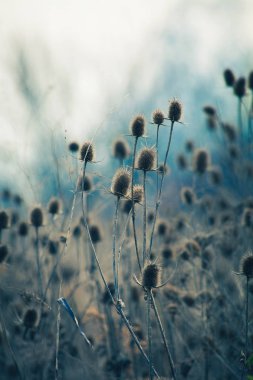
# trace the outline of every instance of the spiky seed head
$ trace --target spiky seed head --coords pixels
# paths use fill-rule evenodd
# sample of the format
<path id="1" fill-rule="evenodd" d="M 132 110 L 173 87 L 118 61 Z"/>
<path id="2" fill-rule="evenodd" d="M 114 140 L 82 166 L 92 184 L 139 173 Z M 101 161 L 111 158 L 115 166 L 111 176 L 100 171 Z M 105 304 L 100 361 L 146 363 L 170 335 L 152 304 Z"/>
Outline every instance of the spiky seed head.
<path id="1" fill-rule="evenodd" d="M 167 222 L 164 220 L 160 220 L 159 222 L 158 220 L 157 227 L 157 232 L 159 236 L 164 236 L 168 230 L 169 227 Z"/>
<path id="2" fill-rule="evenodd" d="M 79 148 L 79 144 L 76 142 L 71 142 L 68 147 L 70 152 L 74 153 L 78 152 Z"/>
<path id="3" fill-rule="evenodd" d="M 169 173 L 170 173 L 170 169 L 169 169 L 168 165 L 165 164 L 164 166 L 164 163 L 160 163 L 158 167 L 158 173 L 161 175 L 165 175 Z"/>
<path id="4" fill-rule="evenodd" d="M 195 200 L 195 194 L 192 189 L 192 188 L 187 187 L 183 187 L 180 193 L 182 202 L 190 206 L 190 205 L 194 204 Z"/>
<path id="5" fill-rule="evenodd" d="M 128 144 L 126 140 L 122 138 L 118 138 L 113 144 L 113 156 L 118 159 L 121 160 L 123 160 L 127 158 L 130 154 L 130 149 Z"/>
<path id="6" fill-rule="evenodd" d="M 8 214 L 4 211 L 0 211 L 0 230 L 2 230 L 8 228 L 8 224 L 9 220 Z"/>
<path id="7" fill-rule="evenodd" d="M 203 107 L 203 112 L 208 116 L 215 117 L 216 115 L 216 110 L 213 106 L 207 105 Z"/>
<path id="8" fill-rule="evenodd" d="M 81 227 L 78 225 L 77 225 L 73 228 L 73 232 L 72 233 L 74 238 L 77 239 L 81 236 Z"/>
<path id="9" fill-rule="evenodd" d="M 128 215 L 132 208 L 132 200 L 130 199 L 128 199 L 124 201 L 122 209 L 123 212 Z"/>
<path id="10" fill-rule="evenodd" d="M 25 313 L 23 319 L 23 323 L 26 328 L 32 328 L 36 325 L 38 318 L 38 314 L 36 310 L 34 309 L 28 309 Z"/>
<path id="11" fill-rule="evenodd" d="M 94 224 L 89 226 L 89 230 L 92 242 L 95 244 L 101 241 L 102 239 L 101 233 L 101 229 L 98 225 Z"/>
<path id="12" fill-rule="evenodd" d="M 208 153 L 206 149 L 197 149 L 194 156 L 194 163 L 193 161 L 194 170 L 200 175 L 205 173 L 209 165 L 209 157 Z"/>
<path id="13" fill-rule="evenodd" d="M 131 178 L 130 174 L 128 170 L 124 168 L 119 168 L 114 175 L 112 180 L 111 191 L 113 194 L 119 197 L 123 197 L 127 196 L 128 193 L 131 180 Z"/>
<path id="14" fill-rule="evenodd" d="M 143 115 L 138 115 L 132 119 L 130 126 L 130 130 L 133 136 L 137 137 L 138 138 L 143 136 L 145 132 L 145 129 L 146 121 Z"/>
<path id="15" fill-rule="evenodd" d="M 159 125 L 160 125 L 164 122 L 165 116 L 163 112 L 159 109 L 158 109 L 154 111 L 152 116 L 153 120 L 153 123 Z"/>
<path id="16" fill-rule="evenodd" d="M 184 154 L 179 154 L 177 157 L 177 164 L 179 168 L 179 169 L 184 170 L 186 169 L 188 165 L 187 160 Z"/>
<path id="17" fill-rule="evenodd" d="M 93 143 L 89 141 L 85 141 L 87 142 L 84 142 L 81 148 L 80 155 L 81 162 L 82 161 L 86 162 L 85 163 L 94 161 L 95 157 L 95 149 Z"/>
<path id="18" fill-rule="evenodd" d="M 58 241 L 50 240 L 48 242 L 48 251 L 50 255 L 56 255 L 58 252 L 59 247 L 59 243 Z"/>
<path id="19" fill-rule="evenodd" d="M 253 91 L 253 72 L 252 70 L 249 74 L 248 81 L 248 86 L 251 91 Z"/>
<path id="20" fill-rule="evenodd" d="M 244 256 L 241 260 L 241 273 L 247 277 L 253 277 L 253 254 L 251 251 L 250 253 Z"/>
<path id="21" fill-rule="evenodd" d="M 180 121 L 182 114 L 182 103 L 175 99 L 169 102 L 169 106 L 168 117 L 172 122 L 176 122 Z"/>
<path id="22" fill-rule="evenodd" d="M 0 245 L 0 265 L 3 262 L 8 255 L 8 247 L 5 245 Z"/>
<path id="23" fill-rule="evenodd" d="M 162 256 L 164 260 L 172 260 L 174 256 L 174 252 L 173 251 L 169 246 L 165 246 L 162 250 Z"/>
<path id="24" fill-rule="evenodd" d="M 48 210 L 49 214 L 55 215 L 59 213 L 60 209 L 60 202 L 58 198 L 57 198 L 54 197 L 50 199 L 48 206 Z"/>
<path id="25" fill-rule="evenodd" d="M 144 198 L 144 190 L 142 185 L 134 185 L 133 190 L 133 199 L 135 203 L 142 203 Z"/>
<path id="26" fill-rule="evenodd" d="M 30 216 L 30 220 L 32 225 L 37 228 L 42 226 L 43 224 L 43 213 L 41 208 L 39 207 L 35 207 L 31 212 Z"/>
<path id="27" fill-rule="evenodd" d="M 19 235 L 23 237 L 27 236 L 28 235 L 28 231 L 29 227 L 28 228 L 28 223 L 24 222 L 22 222 L 19 224 L 18 233 Z"/>
<path id="28" fill-rule="evenodd" d="M 149 171 L 153 169 L 154 169 L 155 163 L 156 153 L 154 149 L 145 147 L 140 152 L 137 158 L 137 168 L 144 171 Z"/>
<path id="29" fill-rule="evenodd" d="M 82 192 L 81 191 L 83 190 L 85 192 L 89 192 L 92 188 L 92 182 L 90 177 L 88 176 L 80 176 L 78 182 L 78 191 Z"/>
<path id="30" fill-rule="evenodd" d="M 234 87 L 234 94 L 239 98 L 241 98 L 246 95 L 246 79 L 243 77 L 241 77 L 235 82 Z"/>
<path id="31" fill-rule="evenodd" d="M 235 82 L 235 77 L 233 71 L 230 69 L 226 69 L 223 74 L 224 76 L 225 84 L 229 87 L 233 87 Z"/>
<path id="32" fill-rule="evenodd" d="M 155 264 L 149 264 L 144 267 L 144 268 L 142 276 L 142 284 L 145 288 L 149 289 L 157 287 L 159 285 L 160 273 L 160 268 Z"/>

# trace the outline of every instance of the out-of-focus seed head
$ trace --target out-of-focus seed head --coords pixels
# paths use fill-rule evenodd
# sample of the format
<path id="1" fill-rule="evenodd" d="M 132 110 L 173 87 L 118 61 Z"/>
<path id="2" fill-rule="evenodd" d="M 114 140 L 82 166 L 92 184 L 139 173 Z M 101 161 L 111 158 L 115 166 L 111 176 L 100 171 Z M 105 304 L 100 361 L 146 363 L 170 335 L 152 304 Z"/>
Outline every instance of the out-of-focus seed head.
<path id="1" fill-rule="evenodd" d="M 221 168 L 216 167 L 212 167 L 209 171 L 209 173 L 211 180 L 214 185 L 220 185 L 222 181 L 223 178 L 222 173 L 220 169 Z"/>
<path id="2" fill-rule="evenodd" d="M 102 240 L 101 231 L 101 230 L 99 226 L 94 224 L 89 226 L 89 230 L 92 242 L 95 244 L 101 241 Z"/>
<path id="3" fill-rule="evenodd" d="M 252 70 L 249 74 L 248 81 L 248 86 L 251 91 L 253 91 L 253 72 Z"/>
<path id="4" fill-rule="evenodd" d="M 26 328 L 31 328 L 35 327 L 36 324 L 38 320 L 38 314 L 36 310 L 34 309 L 28 309 L 25 313 L 23 319 L 23 323 Z"/>
<path id="5" fill-rule="evenodd" d="M 56 255 L 58 253 L 59 245 L 58 241 L 50 240 L 48 242 L 48 251 L 50 255 Z"/>
<path id="6" fill-rule="evenodd" d="M 174 257 L 174 253 L 173 249 L 168 246 L 166 246 L 162 249 L 161 253 L 164 260 L 172 260 Z"/>
<path id="7" fill-rule="evenodd" d="M 142 278 L 142 286 L 148 289 L 154 288 L 158 286 L 159 286 L 160 274 L 160 268 L 155 264 L 149 264 L 144 267 Z"/>
<path id="8" fill-rule="evenodd" d="M 186 169 L 188 165 L 186 157 L 185 158 L 184 154 L 179 154 L 177 157 L 177 164 L 179 169 L 184 170 Z"/>
<path id="9" fill-rule="evenodd" d="M 88 176 L 80 176 L 78 180 L 78 191 L 82 192 L 82 190 L 85 192 L 89 192 L 92 188 L 92 182 L 90 177 Z"/>
<path id="10" fill-rule="evenodd" d="M 72 233 L 74 238 L 77 239 L 81 236 L 81 227 L 78 225 L 77 225 L 73 228 L 73 232 Z"/>
<path id="11" fill-rule="evenodd" d="M 107 289 L 105 289 L 102 296 L 102 303 L 112 305 L 112 303 L 110 295 L 108 293 Z M 108 287 L 113 297 L 115 293 L 115 291 L 114 284 L 112 283 L 108 283 Z"/>
<path id="12" fill-rule="evenodd" d="M 23 203 L 23 199 L 22 198 L 19 194 L 15 194 L 13 197 L 13 201 L 15 205 L 19 207 Z"/>
<path id="13" fill-rule="evenodd" d="M 30 216 L 30 220 L 32 225 L 37 228 L 42 226 L 43 224 L 43 213 L 41 208 L 39 207 L 35 207 L 31 212 Z"/>
<path id="14" fill-rule="evenodd" d="M 150 225 L 153 221 L 154 219 L 154 212 L 153 211 L 149 211 L 147 216 L 147 220 Z"/>
<path id="15" fill-rule="evenodd" d="M 0 265 L 3 262 L 8 255 L 8 247 L 5 245 L 0 245 Z"/>
<path id="16" fill-rule="evenodd" d="M 76 142 L 71 142 L 68 147 L 70 152 L 74 153 L 78 152 L 79 148 L 79 144 Z"/>
<path id="17" fill-rule="evenodd" d="M 165 175 L 170 173 L 170 169 L 169 169 L 168 165 L 165 164 L 164 166 L 164 163 L 160 163 L 158 167 L 158 173 L 161 175 Z"/>
<path id="18" fill-rule="evenodd" d="M 4 202 L 9 202 L 11 198 L 12 195 L 9 189 L 8 188 L 4 188 L 6 189 L 3 189 L 2 194 L 2 198 Z"/>
<path id="19" fill-rule="evenodd" d="M 130 199 L 128 199 L 124 201 L 122 208 L 123 213 L 124 213 L 128 215 L 132 208 L 132 200 Z"/>
<path id="20" fill-rule="evenodd" d="M 129 191 L 129 187 L 131 182 L 131 178 L 130 174 L 128 170 L 124 168 L 119 168 L 114 175 L 112 180 L 111 191 L 113 194 L 119 197 L 126 197 Z"/>
<path id="21" fill-rule="evenodd" d="M 145 132 L 145 127 L 146 123 L 145 119 L 143 115 L 137 115 L 132 121 L 130 125 L 130 128 L 132 135 L 138 138 L 143 136 Z"/>
<path id="22" fill-rule="evenodd" d="M 19 224 L 18 233 L 19 235 L 23 237 L 27 236 L 28 234 L 28 232 L 29 228 L 28 223 L 24 222 L 22 222 Z"/>
<path id="23" fill-rule="evenodd" d="M 210 131 L 214 131 L 216 130 L 218 125 L 217 118 L 212 116 L 208 116 L 206 121 L 208 130 Z"/>
<path id="24" fill-rule="evenodd" d="M 236 128 L 232 125 L 228 123 L 222 123 L 222 129 L 224 132 L 226 136 L 230 142 L 234 142 L 235 141 L 237 137 Z"/>
<path id="25" fill-rule="evenodd" d="M 218 114 L 216 114 L 216 110 L 213 106 L 207 105 L 203 107 L 203 112 L 208 116 L 214 117 Z"/>
<path id="26" fill-rule="evenodd" d="M 142 203 L 144 198 L 144 193 L 143 186 L 141 185 L 134 185 L 133 190 L 133 199 L 135 203 Z"/>
<path id="27" fill-rule="evenodd" d="M 244 211 L 242 219 L 243 221 L 243 225 L 246 225 L 244 226 L 251 228 L 249 227 L 253 227 L 253 209 L 249 208 L 246 208 Z"/>
<path id="28" fill-rule="evenodd" d="M 121 160 L 123 160 L 127 158 L 130 154 L 130 149 L 128 144 L 126 140 L 122 138 L 118 138 L 113 144 L 113 156 L 118 159 Z"/>
<path id="29" fill-rule="evenodd" d="M 235 82 L 235 78 L 234 74 L 231 69 L 226 69 L 223 74 L 224 76 L 225 84 L 229 87 L 233 87 Z"/>
<path id="30" fill-rule="evenodd" d="M 180 120 L 182 116 L 182 103 L 175 99 L 169 102 L 169 106 L 168 117 L 172 122 L 176 122 L 180 121 Z"/>
<path id="31" fill-rule="evenodd" d="M 189 153 L 193 152 L 194 148 L 194 142 L 192 140 L 188 140 L 187 142 L 186 140 L 185 147 L 186 151 Z"/>
<path id="32" fill-rule="evenodd" d="M 0 231 L 4 229 L 7 229 L 8 227 L 9 218 L 7 213 L 4 211 L 0 211 Z"/>
<path id="33" fill-rule="evenodd" d="M 85 163 L 94 161 L 95 157 L 95 149 L 93 143 L 89 141 L 85 141 L 87 142 L 84 142 L 81 148 L 80 155 L 81 162 L 82 161 L 86 162 Z"/>
<path id="34" fill-rule="evenodd" d="M 206 149 L 197 149 L 194 156 L 193 167 L 194 165 L 194 171 L 201 175 L 205 173 L 209 165 L 209 161 L 210 161 L 208 153 Z"/>
<path id="35" fill-rule="evenodd" d="M 165 117 L 164 113 L 160 110 L 158 109 L 154 111 L 152 116 L 153 120 L 153 123 L 159 125 L 163 124 Z"/>
<path id="36" fill-rule="evenodd" d="M 196 297 L 194 294 L 190 293 L 187 293 L 182 296 L 182 298 L 183 302 L 189 307 L 194 307 L 195 305 L 195 301 Z"/>
<path id="37" fill-rule="evenodd" d="M 253 254 L 251 251 L 250 253 L 244 256 L 241 260 L 241 273 L 247 277 L 253 277 Z"/>
<path id="38" fill-rule="evenodd" d="M 194 193 L 192 188 L 187 187 L 183 187 L 180 193 L 182 202 L 190 206 L 195 203 L 195 193 Z"/>
<path id="39" fill-rule="evenodd" d="M 166 232 L 167 233 L 169 226 L 167 222 L 168 221 L 163 220 L 159 220 L 157 223 L 157 234 L 160 236 L 165 236 Z"/>
<path id="40" fill-rule="evenodd" d="M 234 87 L 234 94 L 239 98 L 241 98 L 246 95 L 246 79 L 243 77 L 241 77 L 235 82 Z"/>
<path id="41" fill-rule="evenodd" d="M 48 210 L 49 214 L 55 215 L 59 213 L 61 205 L 60 204 L 60 200 L 57 198 L 54 197 L 50 199 L 48 206 Z"/>
<path id="42" fill-rule="evenodd" d="M 149 171 L 154 169 L 155 163 L 156 153 L 154 149 L 145 147 L 140 152 L 137 158 L 137 168 L 144 171 Z"/>

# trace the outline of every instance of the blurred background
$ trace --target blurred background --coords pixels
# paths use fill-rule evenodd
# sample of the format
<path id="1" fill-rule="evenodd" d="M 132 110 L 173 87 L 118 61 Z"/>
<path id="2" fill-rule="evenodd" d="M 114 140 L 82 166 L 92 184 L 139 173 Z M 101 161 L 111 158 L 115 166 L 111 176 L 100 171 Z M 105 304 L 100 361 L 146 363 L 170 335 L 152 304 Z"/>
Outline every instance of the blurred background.
<path id="1" fill-rule="evenodd" d="M 57 192 L 57 175 L 64 173 L 61 179 L 66 185 L 67 191 L 71 190 L 70 155 L 68 145 L 72 140 L 81 144 L 84 140 L 93 138 L 96 145 L 100 172 L 111 166 L 111 144 L 114 138 L 122 134 L 127 134 L 130 121 L 134 115 L 142 112 L 149 121 L 154 109 L 159 108 L 167 112 L 168 100 L 175 97 L 181 100 L 184 106 L 184 125 L 178 125 L 174 135 L 173 149 L 179 153 L 184 140 L 194 138 L 198 146 L 208 146 L 208 137 L 201 109 L 206 104 L 214 104 L 227 122 L 235 120 L 237 101 L 229 95 L 221 74 L 226 67 L 231 67 L 238 76 L 247 74 L 252 69 L 253 41 L 252 25 L 253 5 L 252 0 L 197 0 L 189 2 L 182 0 L 171 1 L 163 0 L 154 1 L 80 0 L 71 1 L 61 0 L 50 1 L 22 0 L 1 0 L 0 5 L 0 167 L 1 173 L 0 186 L 24 192 L 34 202 L 48 199 L 50 195 Z M 153 126 L 149 126 L 149 138 L 154 137 Z"/>

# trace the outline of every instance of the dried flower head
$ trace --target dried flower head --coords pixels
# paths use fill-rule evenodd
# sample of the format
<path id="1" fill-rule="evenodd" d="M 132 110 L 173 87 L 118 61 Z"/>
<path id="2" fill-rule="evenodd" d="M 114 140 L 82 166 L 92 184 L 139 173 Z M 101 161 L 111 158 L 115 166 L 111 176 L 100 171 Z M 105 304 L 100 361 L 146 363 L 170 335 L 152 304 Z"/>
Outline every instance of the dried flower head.
<path id="1" fill-rule="evenodd" d="M 128 144 L 126 140 L 122 138 L 118 138 L 113 144 L 113 156 L 118 159 L 121 160 L 123 160 L 127 158 L 130 154 L 130 149 Z"/>
<path id="2" fill-rule="evenodd" d="M 187 160 L 184 154 L 179 154 L 177 157 L 177 164 L 179 169 L 184 170 L 186 169 L 188 165 Z"/>
<path id="3" fill-rule="evenodd" d="M 187 142 L 186 140 L 185 147 L 186 151 L 189 153 L 193 152 L 194 148 L 194 142 L 192 140 L 188 140 Z"/>
<path id="4" fill-rule="evenodd" d="M 119 168 L 114 175 L 112 180 L 111 191 L 113 194 L 119 197 L 123 197 L 127 196 L 128 193 L 131 180 L 131 178 L 130 174 L 128 170 L 124 168 Z"/>
<path id="5" fill-rule="evenodd" d="M 8 255 L 8 247 L 5 245 L 0 245 L 0 265 L 3 262 Z"/>
<path id="6" fill-rule="evenodd" d="M 156 154 L 155 150 L 153 148 L 149 148 L 145 147 L 140 152 L 137 158 L 137 168 L 144 171 L 149 171 L 154 169 Z"/>
<path id="7" fill-rule="evenodd" d="M 180 121 L 182 114 L 182 103 L 175 99 L 169 102 L 169 106 L 168 117 L 172 122 L 176 122 Z"/>
<path id="8" fill-rule="evenodd" d="M 68 147 L 70 152 L 74 153 L 78 152 L 79 148 L 79 144 L 75 142 L 71 142 Z"/>
<path id="9" fill-rule="evenodd" d="M 203 107 L 203 112 L 208 116 L 215 117 L 216 115 L 216 110 L 213 106 L 207 105 Z"/>
<path id="10" fill-rule="evenodd" d="M 132 135 L 138 138 L 143 136 L 145 132 L 145 127 L 146 123 L 145 119 L 143 115 L 137 115 L 132 121 L 130 125 L 130 128 Z"/>
<path id="11" fill-rule="evenodd" d="M 95 244 L 101 241 L 102 240 L 101 231 L 100 227 L 97 225 L 94 224 L 89 226 L 89 230 L 92 242 Z"/>
<path id="12" fill-rule="evenodd" d="M 8 224 L 9 220 L 8 214 L 4 211 L 0 211 L 0 231 L 4 229 L 8 228 Z"/>
<path id="13" fill-rule="evenodd" d="M 55 215 L 59 213 L 60 209 L 60 200 L 57 198 L 53 197 L 49 202 L 48 207 L 48 212 L 53 215 Z"/>
<path id="14" fill-rule="evenodd" d="M 190 205 L 194 204 L 195 200 L 195 194 L 192 189 L 192 188 L 187 187 L 183 187 L 180 193 L 182 202 L 190 206 Z"/>
<path id="15" fill-rule="evenodd" d="M 84 177 L 82 176 L 79 177 L 78 182 L 78 191 L 82 192 L 80 191 L 89 192 L 91 190 L 92 186 L 92 182 L 90 177 L 85 175 Z"/>
<path id="16" fill-rule="evenodd" d="M 170 173 L 170 169 L 169 169 L 168 165 L 165 164 L 164 166 L 164 163 L 160 163 L 158 167 L 158 173 L 161 175 L 165 175 Z"/>
<path id="17" fill-rule="evenodd" d="M 164 236 L 168 230 L 169 226 L 167 222 L 168 221 L 163 220 L 159 220 L 157 223 L 157 232 L 159 236 Z"/>
<path id="18" fill-rule="evenodd" d="M 80 155 L 81 162 L 82 161 L 86 162 L 85 163 L 94 161 L 95 157 L 95 149 L 93 143 L 89 141 L 85 141 L 81 148 Z"/>
<path id="19" fill-rule="evenodd" d="M 58 252 L 59 247 L 59 243 L 58 241 L 50 240 L 48 242 L 48 251 L 50 255 L 56 255 Z"/>
<path id="20" fill-rule="evenodd" d="M 77 225 L 73 228 L 73 232 L 72 233 L 74 238 L 77 239 L 81 236 L 81 227 L 78 225 Z"/>
<path id="21" fill-rule="evenodd" d="M 206 149 L 197 149 L 194 156 L 194 160 L 193 164 L 195 172 L 196 172 L 199 174 L 204 174 L 206 171 L 209 165 L 209 161 L 210 161 L 208 153 Z"/>
<path id="22" fill-rule="evenodd" d="M 234 94 L 239 98 L 241 98 L 246 95 L 246 79 L 243 77 L 241 77 L 235 82 L 234 87 Z"/>
<path id="23" fill-rule="evenodd" d="M 144 198 L 144 193 L 143 186 L 141 185 L 134 185 L 133 188 L 133 199 L 135 203 L 142 203 Z"/>
<path id="24" fill-rule="evenodd" d="M 247 277 L 249 277 L 248 278 L 253 276 L 253 253 L 251 252 L 247 254 L 241 259 L 240 267 L 241 265 L 241 273 Z"/>
<path id="25" fill-rule="evenodd" d="M 154 288 L 158 286 L 159 285 L 160 275 L 160 268 L 155 264 L 149 264 L 144 267 L 142 278 L 142 286 L 148 289 Z"/>
<path id="26" fill-rule="evenodd" d="M 24 222 L 22 222 L 19 224 L 18 233 L 19 235 L 23 237 L 24 237 L 28 235 L 28 230 L 29 228 L 28 223 Z"/>
<path id="27" fill-rule="evenodd" d="M 235 78 L 234 74 L 231 69 L 226 69 L 223 74 L 224 75 L 224 79 L 227 86 L 229 87 L 233 87 L 235 82 Z"/>
<path id="28" fill-rule="evenodd" d="M 43 224 L 43 216 L 42 209 L 39 207 L 37 207 L 33 209 L 30 215 L 31 224 L 35 227 L 37 228 L 42 226 Z"/>
<path id="29" fill-rule="evenodd" d="M 154 111 L 152 116 L 153 120 L 153 123 L 158 125 L 158 126 L 162 124 L 164 122 L 165 116 L 163 112 L 159 109 L 158 109 Z"/>

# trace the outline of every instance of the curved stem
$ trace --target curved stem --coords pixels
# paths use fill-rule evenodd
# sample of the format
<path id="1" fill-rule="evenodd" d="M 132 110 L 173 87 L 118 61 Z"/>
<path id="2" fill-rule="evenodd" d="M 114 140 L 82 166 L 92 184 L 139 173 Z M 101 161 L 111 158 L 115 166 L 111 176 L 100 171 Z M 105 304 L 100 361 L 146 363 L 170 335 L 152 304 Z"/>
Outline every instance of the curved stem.
<path id="1" fill-rule="evenodd" d="M 248 355 L 248 310 L 249 292 L 249 277 L 247 277 L 246 282 L 246 300 L 245 317 L 245 355 L 247 361 Z"/>
<path id="2" fill-rule="evenodd" d="M 157 217 L 159 207 L 161 198 L 163 183 L 165 174 L 165 170 L 163 170 L 161 175 L 161 179 L 159 191 L 157 199 L 155 208 L 155 212 L 153 224 L 152 229 L 150 240 L 149 252 L 149 256 L 150 256 L 153 242 L 153 239 L 155 228 Z M 163 165 L 165 166 L 166 165 L 169 152 L 171 144 L 173 129 L 174 125 L 174 121 L 171 121 L 171 126 L 168 144 Z"/>
<path id="3" fill-rule="evenodd" d="M 131 188 L 132 209 L 132 219 L 134 238 L 135 248 L 138 264 L 140 271 L 141 274 L 142 270 L 139 255 L 138 247 L 136 230 L 135 219 L 135 205 L 133 195 L 133 190 L 134 176 L 135 160 L 136 152 L 138 137 L 135 138 L 135 139 L 133 155 L 132 168 Z"/>
<path id="4" fill-rule="evenodd" d="M 118 211 L 120 198 L 118 195 L 116 203 L 114 220 L 113 227 L 113 244 L 112 248 L 113 260 L 113 270 L 114 284 L 116 295 L 116 299 L 119 300 L 119 292 L 118 275 L 118 271 L 116 263 L 116 239 L 117 227 L 118 215 Z"/>
<path id="5" fill-rule="evenodd" d="M 143 171 L 143 193 L 144 197 L 143 214 L 143 268 L 145 263 L 146 257 L 146 171 Z"/>
<path id="6" fill-rule="evenodd" d="M 173 380 L 176 380 L 176 375 L 175 368 L 172 357 L 170 353 L 166 338 L 165 333 L 158 311 L 152 291 L 150 293 L 152 303 L 159 327 L 161 334 L 168 358 L 172 376 Z"/>

